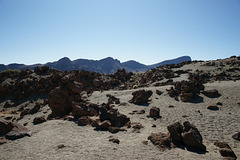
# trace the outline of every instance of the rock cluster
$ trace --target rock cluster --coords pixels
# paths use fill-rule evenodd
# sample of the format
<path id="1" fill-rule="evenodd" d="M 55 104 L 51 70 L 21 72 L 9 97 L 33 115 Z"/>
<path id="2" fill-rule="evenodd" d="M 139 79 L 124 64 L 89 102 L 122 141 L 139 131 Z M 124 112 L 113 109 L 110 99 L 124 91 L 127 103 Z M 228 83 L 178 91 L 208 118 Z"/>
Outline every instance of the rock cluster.
<path id="1" fill-rule="evenodd" d="M 202 142 L 202 137 L 200 133 L 196 127 L 192 124 L 187 121 L 182 125 L 178 122 L 172 124 L 167 127 L 169 133 L 165 134 L 166 133 L 152 133 L 148 138 L 152 143 L 162 150 L 169 149 L 170 149 L 175 146 L 184 146 L 193 148 L 203 152 L 206 152 L 206 147 Z"/>
<path id="2" fill-rule="evenodd" d="M 136 91 L 132 93 L 133 97 L 130 101 L 129 99 L 129 102 L 134 104 L 139 105 L 147 104 L 149 101 L 149 97 L 151 97 L 152 93 L 152 92 L 150 89 L 149 91 L 143 90 L 140 90 Z"/>
<path id="3" fill-rule="evenodd" d="M 227 159 L 232 160 L 236 160 L 237 158 L 237 157 L 231 148 L 227 143 L 223 142 L 216 141 L 215 143 L 214 141 L 214 145 L 218 147 L 219 147 L 219 151 L 222 156 Z"/>

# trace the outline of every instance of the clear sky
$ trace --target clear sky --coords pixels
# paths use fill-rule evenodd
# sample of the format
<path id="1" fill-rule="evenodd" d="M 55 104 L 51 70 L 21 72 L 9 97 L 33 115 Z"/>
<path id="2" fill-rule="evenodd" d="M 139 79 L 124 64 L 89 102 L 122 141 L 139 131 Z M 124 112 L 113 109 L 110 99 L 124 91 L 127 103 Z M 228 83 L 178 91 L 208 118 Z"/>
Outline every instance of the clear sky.
<path id="1" fill-rule="evenodd" d="M 18 63 L 33 64 L 38 62 L 43 63 L 54 61 L 66 56 L 72 60 L 83 58 L 98 60 L 109 56 L 118 59 L 122 62 L 129 60 L 135 60 L 145 64 L 151 64 L 185 55 L 189 55 L 195 60 L 207 60 L 225 58 L 240 54 L 240 0 L 0 0 L 0 64 Z"/>

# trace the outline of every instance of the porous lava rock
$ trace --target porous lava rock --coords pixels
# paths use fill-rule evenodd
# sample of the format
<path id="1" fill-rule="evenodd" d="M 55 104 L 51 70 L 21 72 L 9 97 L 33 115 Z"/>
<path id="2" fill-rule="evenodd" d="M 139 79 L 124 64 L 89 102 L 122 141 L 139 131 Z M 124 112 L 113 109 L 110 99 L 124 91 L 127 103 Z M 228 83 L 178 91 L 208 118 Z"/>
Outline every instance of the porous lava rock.
<path id="1" fill-rule="evenodd" d="M 149 102 L 149 98 L 150 98 L 153 92 L 151 90 L 145 91 L 147 90 L 139 90 L 137 91 L 136 91 L 132 93 L 133 97 L 130 101 L 129 99 L 129 102 L 137 105 L 141 105 L 145 104 Z"/>

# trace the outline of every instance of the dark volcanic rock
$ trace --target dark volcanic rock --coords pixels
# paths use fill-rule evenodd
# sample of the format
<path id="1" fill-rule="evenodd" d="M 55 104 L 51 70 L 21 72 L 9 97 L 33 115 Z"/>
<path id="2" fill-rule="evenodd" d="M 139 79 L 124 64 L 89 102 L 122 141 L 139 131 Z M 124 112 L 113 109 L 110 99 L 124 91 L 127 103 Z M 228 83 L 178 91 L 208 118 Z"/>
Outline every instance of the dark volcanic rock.
<path id="1" fill-rule="evenodd" d="M 112 126 L 117 127 L 121 127 L 125 125 L 126 123 L 130 121 L 130 120 L 126 115 L 119 113 L 117 109 L 114 109 L 108 110 L 104 107 L 102 107 L 100 113 L 100 119 L 102 122 L 106 120 L 109 120 L 111 122 Z"/>
<path id="2" fill-rule="evenodd" d="M 170 135 L 168 135 L 164 133 L 158 132 L 160 133 L 152 133 L 148 138 L 149 140 L 161 150 L 171 149 L 171 140 Z"/>
<path id="3" fill-rule="evenodd" d="M 134 104 L 141 105 L 148 103 L 149 99 L 150 96 L 151 98 L 152 92 L 153 91 L 138 90 L 140 91 L 136 91 L 132 93 L 133 97 L 130 101 L 129 99 L 129 102 Z"/>
<path id="4" fill-rule="evenodd" d="M 18 123 L 14 122 L 11 122 L 13 126 L 12 130 L 5 135 L 6 139 L 13 140 L 14 140 L 25 137 L 26 136 L 31 136 L 31 135 L 27 128 Z"/>
<path id="5" fill-rule="evenodd" d="M 41 105 L 38 103 L 36 103 L 34 107 L 30 110 L 29 109 L 29 114 L 33 114 L 38 112 L 40 109 Z"/>
<path id="6" fill-rule="evenodd" d="M 45 116 L 40 116 L 42 117 L 35 117 L 33 121 L 33 122 L 35 125 L 38 124 L 45 122 L 46 122 Z"/>
<path id="7" fill-rule="evenodd" d="M 51 93 L 50 93 L 48 98 L 49 102 L 49 106 L 52 111 L 52 115 L 55 116 L 59 116 L 61 117 L 67 115 L 71 110 L 71 105 L 69 105 L 68 98 L 68 96 L 65 91 L 64 91 L 59 88 L 54 89 Z"/>
<path id="8" fill-rule="evenodd" d="M 152 107 L 150 110 L 149 116 L 153 118 L 159 118 L 160 116 L 160 109 L 156 107 Z"/>
<path id="9" fill-rule="evenodd" d="M 77 123 L 78 123 L 79 126 L 83 126 L 90 125 L 94 122 L 93 121 L 89 116 L 84 116 L 79 118 Z"/>
<path id="10" fill-rule="evenodd" d="M 237 133 L 232 136 L 233 139 L 240 141 L 240 132 Z"/>
<path id="11" fill-rule="evenodd" d="M 219 108 L 216 104 L 212 104 L 208 106 L 207 109 L 212 110 L 219 110 Z"/>
<path id="12" fill-rule="evenodd" d="M 211 90 L 207 90 L 200 92 L 203 94 L 208 97 L 213 98 L 219 97 L 222 95 L 215 89 Z"/>
<path id="13" fill-rule="evenodd" d="M 213 143 L 215 144 L 214 145 L 218 147 L 219 147 L 219 151 L 222 156 L 228 159 L 232 160 L 236 160 L 237 158 L 235 154 L 231 148 L 226 142 L 221 142 L 217 141 Z"/>
<path id="14" fill-rule="evenodd" d="M 110 138 L 109 141 L 115 143 L 119 144 L 120 142 L 120 140 L 116 138 Z"/>
<path id="15" fill-rule="evenodd" d="M 0 136 L 4 135 L 11 131 L 13 127 L 14 127 L 12 123 L 6 120 L 2 119 L 0 119 Z"/>
<path id="16" fill-rule="evenodd" d="M 188 122 L 187 120 L 185 123 L 184 121 L 184 132 L 182 134 L 183 141 L 187 146 L 195 148 L 205 152 L 206 151 L 206 147 L 202 142 L 202 137 L 200 133 L 196 127 Z"/>
<path id="17" fill-rule="evenodd" d="M 172 139 L 173 143 L 178 146 L 179 145 L 183 143 L 182 137 L 181 135 L 183 132 L 183 127 L 179 122 L 175 122 L 177 123 L 174 123 L 168 126 L 167 127 L 168 130 Z"/>

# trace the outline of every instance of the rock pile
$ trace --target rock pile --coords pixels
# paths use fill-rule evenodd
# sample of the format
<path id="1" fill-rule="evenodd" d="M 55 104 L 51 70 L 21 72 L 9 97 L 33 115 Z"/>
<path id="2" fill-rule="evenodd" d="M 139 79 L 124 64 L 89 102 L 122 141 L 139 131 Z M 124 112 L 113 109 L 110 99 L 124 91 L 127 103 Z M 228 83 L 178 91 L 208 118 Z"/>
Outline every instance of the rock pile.
<path id="1" fill-rule="evenodd" d="M 169 132 L 170 133 L 164 134 L 166 133 L 152 133 L 148 138 L 155 146 L 156 144 L 158 148 L 162 150 L 169 149 L 170 149 L 175 146 L 179 147 L 181 146 L 190 147 L 198 150 L 204 152 L 206 152 L 206 147 L 202 142 L 202 137 L 200 133 L 196 127 L 192 124 L 187 121 L 185 121 L 182 126 L 179 122 L 177 122 L 168 126 L 167 128 Z"/>

